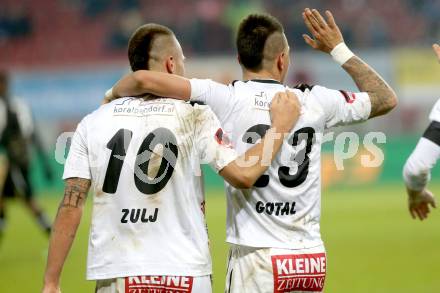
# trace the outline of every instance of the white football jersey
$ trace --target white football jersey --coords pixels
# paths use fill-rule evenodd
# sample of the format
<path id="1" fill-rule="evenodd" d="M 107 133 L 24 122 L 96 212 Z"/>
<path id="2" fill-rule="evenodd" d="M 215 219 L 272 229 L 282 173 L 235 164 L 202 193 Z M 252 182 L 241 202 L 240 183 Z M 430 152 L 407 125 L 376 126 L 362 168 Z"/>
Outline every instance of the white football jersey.
<path id="1" fill-rule="evenodd" d="M 431 178 L 431 171 L 432 169 L 440 158 L 440 98 L 433 107 L 429 116 L 431 123 L 425 131 L 423 135 L 418 142 L 415 148 L 407 160 L 403 170 L 403 177 L 407 187 L 408 187 L 412 190 L 420 191 L 426 188 L 427 185 Z"/>
<path id="2" fill-rule="evenodd" d="M 76 177 L 91 179 L 94 196 L 87 262 L 87 278 L 92 280 L 131 276 L 152 275 L 195 276 L 209 275 L 212 271 L 204 213 L 204 196 L 200 171 L 200 163 L 209 163 L 217 172 L 236 158 L 236 152 L 222 140 L 220 123 L 209 107 L 196 105 L 170 99 L 145 100 L 133 98 L 122 98 L 102 106 L 81 121 L 73 137 L 63 176 L 64 179 Z"/>
<path id="3" fill-rule="evenodd" d="M 282 148 L 268 170 L 256 183 L 252 189 L 240 190 L 225 183 L 227 195 L 227 241 L 234 244 L 256 247 L 267 247 L 296 249 L 313 247 L 322 244 L 320 233 L 321 163 L 320 156 L 324 129 L 334 126 L 352 123 L 368 119 L 371 109 L 371 103 L 367 93 L 351 93 L 329 89 L 319 86 L 310 87 L 304 85 L 297 88 L 291 89 L 298 97 L 302 107 L 300 117 L 294 128 L 284 142 Z M 191 84 L 191 100 L 203 102 L 210 106 L 216 114 L 238 153 L 243 153 L 259 140 L 271 124 L 269 109 L 272 98 L 276 92 L 284 91 L 288 88 L 274 80 L 237 81 L 228 86 L 205 80 L 192 79 Z"/>

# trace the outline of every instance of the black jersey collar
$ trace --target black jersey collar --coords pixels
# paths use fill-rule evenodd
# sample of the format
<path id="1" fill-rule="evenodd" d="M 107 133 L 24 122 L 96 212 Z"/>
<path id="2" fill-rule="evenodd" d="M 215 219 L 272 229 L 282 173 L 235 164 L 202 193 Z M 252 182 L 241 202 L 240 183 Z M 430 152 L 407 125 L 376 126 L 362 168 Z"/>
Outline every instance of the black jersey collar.
<path id="1" fill-rule="evenodd" d="M 272 79 L 253 79 L 249 81 L 256 82 L 265 83 L 278 84 L 282 85 L 282 83 L 276 80 Z"/>
<path id="2" fill-rule="evenodd" d="M 270 79 L 253 79 L 251 80 L 241 81 L 245 83 L 249 81 L 263 83 L 276 84 L 283 85 L 282 83 L 276 80 Z M 232 82 L 232 86 L 234 86 L 237 81 L 239 81 L 240 80 L 235 80 Z"/>

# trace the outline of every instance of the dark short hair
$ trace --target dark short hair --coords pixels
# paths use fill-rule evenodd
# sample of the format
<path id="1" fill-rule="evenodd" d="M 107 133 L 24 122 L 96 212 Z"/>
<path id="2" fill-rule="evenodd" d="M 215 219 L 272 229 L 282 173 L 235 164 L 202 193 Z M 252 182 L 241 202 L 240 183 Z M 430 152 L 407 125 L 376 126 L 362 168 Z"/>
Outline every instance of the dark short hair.
<path id="1" fill-rule="evenodd" d="M 134 32 L 129 41 L 128 48 L 128 56 L 130 64 L 132 71 L 143 70 L 149 70 L 149 65 L 150 53 L 153 42 L 155 38 L 161 35 L 170 36 L 174 36 L 172 30 L 165 26 L 153 23 L 149 23 L 141 26 Z"/>
<path id="2" fill-rule="evenodd" d="M 252 70 L 261 70 L 265 45 L 268 38 L 275 32 L 284 33 L 281 23 L 274 17 L 268 14 L 251 14 L 244 19 L 240 24 L 237 35 L 236 42 L 237 49 L 241 64 L 247 69 Z"/>

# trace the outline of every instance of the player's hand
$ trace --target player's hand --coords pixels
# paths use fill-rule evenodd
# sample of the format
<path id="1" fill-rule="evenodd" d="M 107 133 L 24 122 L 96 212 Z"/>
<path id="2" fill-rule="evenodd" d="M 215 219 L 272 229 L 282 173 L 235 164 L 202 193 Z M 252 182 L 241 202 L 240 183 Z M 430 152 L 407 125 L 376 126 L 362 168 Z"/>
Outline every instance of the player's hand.
<path id="1" fill-rule="evenodd" d="M 299 101 L 297 97 L 292 91 L 286 91 L 277 93 L 272 100 L 270 110 L 271 118 L 272 122 L 272 126 L 276 128 L 277 132 L 284 133 L 289 132 L 296 123 L 300 115 L 300 111 L 301 107 Z"/>
<path id="2" fill-rule="evenodd" d="M 332 51 L 334 47 L 340 43 L 344 42 L 342 34 L 339 28 L 336 24 L 331 12 L 327 10 L 325 13 L 327 18 L 327 20 L 324 19 L 319 12 L 315 9 L 310 10 L 309 8 L 306 8 L 302 14 L 305 23 L 313 38 L 306 34 L 303 34 L 303 37 L 306 43 L 314 49 L 328 53 Z"/>
<path id="3" fill-rule="evenodd" d="M 436 202 L 433 194 L 429 190 L 425 189 L 421 191 L 414 191 L 407 188 L 408 196 L 409 211 L 413 219 L 420 218 L 418 219 L 423 220 L 427 218 L 430 211 L 430 205 L 432 208 L 436 208 Z"/>
<path id="4" fill-rule="evenodd" d="M 103 105 L 109 103 L 114 100 L 117 99 L 113 93 L 113 87 L 106 91 L 106 92 L 102 101 L 101 105 Z"/>
<path id="5" fill-rule="evenodd" d="M 112 100 L 106 97 L 104 97 L 101 103 L 101 105 L 104 105 L 111 102 Z"/>
<path id="6" fill-rule="evenodd" d="M 434 45 L 432 46 L 434 51 L 435 52 L 438 59 L 439 64 L 440 62 L 440 45 L 436 44 L 432 44 Z"/>

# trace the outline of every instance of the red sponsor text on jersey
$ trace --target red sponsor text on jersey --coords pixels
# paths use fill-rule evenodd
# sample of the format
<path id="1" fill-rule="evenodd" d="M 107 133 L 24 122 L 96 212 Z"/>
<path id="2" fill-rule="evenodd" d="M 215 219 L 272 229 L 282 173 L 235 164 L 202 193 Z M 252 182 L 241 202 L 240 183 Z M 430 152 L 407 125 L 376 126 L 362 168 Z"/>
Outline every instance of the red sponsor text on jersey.
<path id="1" fill-rule="evenodd" d="M 354 93 L 345 91 L 344 90 L 340 90 L 341 93 L 344 97 L 347 103 L 351 104 L 352 103 L 356 100 L 356 95 Z"/>
<path id="2" fill-rule="evenodd" d="M 224 146 L 228 147 L 232 147 L 231 142 L 229 138 L 226 133 L 225 134 L 222 128 L 219 128 L 216 133 L 215 136 L 217 143 Z"/>
<path id="3" fill-rule="evenodd" d="M 282 255 L 276 255 L 272 256 L 272 263 L 274 278 L 274 293 L 280 293 L 296 291 L 321 292 L 323 290 L 326 272 L 326 258 L 325 253 L 318 253 L 314 254 Z"/>
<path id="4" fill-rule="evenodd" d="M 140 276 L 136 277 L 125 277 L 125 292 L 128 293 L 185 293 L 192 292 L 193 281 L 193 277 L 185 276 Z"/>

